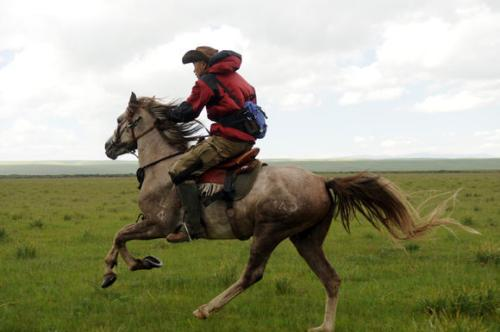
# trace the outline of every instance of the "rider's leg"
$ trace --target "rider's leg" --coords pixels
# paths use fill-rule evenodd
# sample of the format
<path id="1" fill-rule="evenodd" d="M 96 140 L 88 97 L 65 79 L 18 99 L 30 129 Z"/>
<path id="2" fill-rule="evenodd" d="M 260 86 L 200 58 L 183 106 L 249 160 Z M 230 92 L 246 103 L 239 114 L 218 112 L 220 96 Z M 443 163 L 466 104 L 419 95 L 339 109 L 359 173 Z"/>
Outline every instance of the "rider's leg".
<path id="1" fill-rule="evenodd" d="M 173 233 L 168 235 L 166 239 L 170 242 L 183 242 L 189 240 L 189 238 L 194 239 L 202 238 L 206 236 L 204 228 L 201 223 L 201 209 L 199 195 L 196 183 L 190 179 L 176 185 L 177 192 L 181 201 L 184 210 L 183 219 L 184 226 L 180 228 L 180 232 Z M 188 228 L 189 236 L 184 228 L 184 227 Z"/>
<path id="2" fill-rule="evenodd" d="M 231 141 L 221 137 L 216 136 L 212 136 L 188 150 L 179 160 L 174 163 L 169 171 L 172 180 L 176 186 L 184 208 L 185 216 L 184 221 L 193 239 L 205 236 L 201 222 L 201 210 L 197 187 L 193 179 L 200 175 L 207 170 L 219 164 L 228 159 L 251 149 L 252 143 Z M 170 234 L 167 238 L 170 242 L 181 242 L 189 240 L 189 238 L 182 226 L 177 233 Z"/>
<path id="3" fill-rule="evenodd" d="M 180 221 L 184 224 L 176 232 L 169 234 L 166 239 L 170 242 L 180 242 L 189 241 L 190 237 L 194 239 L 200 238 L 205 236 L 204 228 L 201 223 L 201 208 L 198 190 L 194 178 L 202 173 L 207 169 L 216 165 L 224 160 L 217 152 L 210 143 L 211 139 L 207 139 L 192 147 L 173 164 L 169 171 L 172 180 L 176 187 L 183 209 L 183 220 Z"/>

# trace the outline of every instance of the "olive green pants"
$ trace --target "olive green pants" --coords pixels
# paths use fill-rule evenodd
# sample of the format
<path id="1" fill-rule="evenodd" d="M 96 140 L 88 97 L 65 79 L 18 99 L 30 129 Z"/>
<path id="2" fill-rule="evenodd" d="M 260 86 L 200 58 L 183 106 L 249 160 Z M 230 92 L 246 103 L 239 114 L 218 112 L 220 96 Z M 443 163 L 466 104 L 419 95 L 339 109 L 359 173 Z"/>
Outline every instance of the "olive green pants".
<path id="1" fill-rule="evenodd" d="M 229 159 L 247 151 L 253 146 L 253 142 L 235 141 L 218 136 L 211 136 L 206 139 L 193 146 L 189 149 L 173 164 L 169 170 L 169 174 L 175 184 L 183 182 L 186 180 L 200 175 L 207 170 Z"/>

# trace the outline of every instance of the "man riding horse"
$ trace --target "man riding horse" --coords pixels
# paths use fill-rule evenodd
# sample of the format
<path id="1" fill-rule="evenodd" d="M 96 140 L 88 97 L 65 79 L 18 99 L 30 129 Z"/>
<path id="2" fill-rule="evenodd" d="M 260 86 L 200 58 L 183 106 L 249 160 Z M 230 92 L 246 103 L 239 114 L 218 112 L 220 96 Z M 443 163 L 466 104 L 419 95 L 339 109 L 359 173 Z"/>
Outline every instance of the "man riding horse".
<path id="1" fill-rule="evenodd" d="M 183 64 L 194 63 L 194 73 L 198 79 L 195 83 L 190 96 L 176 108 L 168 114 L 169 120 L 175 122 L 188 122 L 198 117 L 202 110 L 206 105 L 208 118 L 216 122 L 211 125 L 209 137 L 189 149 L 169 170 L 170 177 L 175 185 L 184 209 L 184 227 L 180 227 L 176 233 L 172 233 L 167 236 L 168 242 L 179 242 L 205 237 L 205 232 L 201 222 L 201 212 L 198 191 L 194 178 L 200 175 L 207 170 L 231 158 L 250 150 L 255 142 L 255 137 L 251 135 L 243 124 L 239 110 L 243 109 L 245 102 L 250 101 L 256 104 L 256 96 L 255 89 L 240 75 L 236 71 L 241 67 L 241 55 L 235 52 L 226 50 L 219 52 L 212 47 L 202 46 L 187 52 L 182 59 Z"/>
<path id="2" fill-rule="evenodd" d="M 323 245 L 333 220 L 338 217 L 346 230 L 350 230 L 350 222 L 357 213 L 378 229 L 385 228 L 393 238 L 402 240 L 417 238 L 438 225 L 462 225 L 442 215 L 447 210 L 446 203 L 454 201 L 456 193 L 422 218 L 419 214 L 419 209 L 412 206 L 407 197 L 395 184 L 380 176 L 365 173 L 329 179 L 296 167 L 255 167 L 253 173 L 238 172 L 249 165 L 242 164 L 240 169 L 223 170 L 223 201 L 211 202 L 203 211 L 205 228 L 201 227 L 199 199 L 194 180 L 202 187 L 206 184 L 196 176 L 214 166 L 209 172 L 217 173 L 217 163 L 246 151 L 254 144 L 254 138 L 262 138 L 266 133 L 265 115 L 255 103 L 254 89 L 235 72 L 242 58 L 234 52 L 216 50 L 204 47 L 187 53 L 182 62 L 194 64 L 198 80 L 189 99 L 179 106 L 159 103 L 155 98 L 138 97 L 132 92 L 127 108 L 117 119 L 117 127 L 105 144 L 106 154 L 111 160 L 137 149 L 140 168 L 137 173 L 142 185 L 137 202 L 143 215 L 137 222 L 123 226 L 116 234 L 106 258 L 102 288 L 110 287 L 117 279 L 116 268 L 119 254 L 131 271 L 153 269 L 163 265 L 154 255 L 136 259 L 127 249 L 127 241 L 159 239 L 168 236 L 171 241 L 184 241 L 190 237 L 182 232 L 169 236 L 179 223 L 179 195 L 186 210 L 187 229 L 195 238 L 220 239 L 251 238 L 250 255 L 245 270 L 235 282 L 209 302 L 198 307 L 193 313 L 198 319 L 206 319 L 262 278 L 268 261 L 275 248 L 285 239 L 289 239 L 325 287 L 326 295 L 323 323 L 310 331 L 333 332 L 339 296 L 340 278 L 325 256 Z M 173 123 L 164 119 L 169 118 L 175 122 L 184 122 L 196 118 L 206 105 L 209 118 L 217 122 L 212 125 L 210 137 L 189 149 L 187 143 L 192 141 L 193 123 Z M 238 180 L 250 174 L 256 175 L 248 191 L 241 199 L 229 200 Z M 171 175 L 172 181 L 164 176 L 168 171 Z"/>

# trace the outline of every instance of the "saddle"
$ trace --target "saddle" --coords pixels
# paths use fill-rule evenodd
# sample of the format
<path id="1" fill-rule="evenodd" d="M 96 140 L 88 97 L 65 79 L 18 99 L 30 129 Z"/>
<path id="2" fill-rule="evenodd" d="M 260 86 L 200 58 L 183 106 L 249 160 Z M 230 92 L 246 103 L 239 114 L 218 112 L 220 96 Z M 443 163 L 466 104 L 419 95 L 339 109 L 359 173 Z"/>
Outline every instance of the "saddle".
<path id="1" fill-rule="evenodd" d="M 256 180 L 260 169 L 264 164 L 255 159 L 259 152 L 259 148 L 254 148 L 250 150 L 210 169 L 198 177 L 197 182 L 200 195 L 200 201 L 206 208 L 212 203 L 219 200 L 225 201 L 227 218 L 233 233 L 239 240 L 245 240 L 249 237 L 242 233 L 238 225 L 235 220 L 235 213 L 233 207 L 233 203 L 245 197 L 251 190 Z"/>
<path id="2" fill-rule="evenodd" d="M 259 148 L 254 148 L 208 170 L 198 177 L 197 182 L 204 205 L 207 206 L 214 201 L 220 199 L 228 201 L 233 201 L 241 199 L 250 191 L 257 176 L 259 170 L 262 164 L 256 157 L 260 151 Z"/>

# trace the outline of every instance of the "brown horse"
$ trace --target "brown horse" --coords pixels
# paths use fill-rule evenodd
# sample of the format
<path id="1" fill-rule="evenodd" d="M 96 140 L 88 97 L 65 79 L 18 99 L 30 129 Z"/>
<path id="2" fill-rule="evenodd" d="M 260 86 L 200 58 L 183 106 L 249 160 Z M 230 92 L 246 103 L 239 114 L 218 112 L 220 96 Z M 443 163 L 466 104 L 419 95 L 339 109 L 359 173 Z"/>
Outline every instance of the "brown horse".
<path id="1" fill-rule="evenodd" d="M 209 302 L 196 309 L 193 314 L 202 320 L 221 308 L 236 296 L 261 279 L 269 257 L 279 243 L 289 238 L 307 263 L 324 285 L 326 292 L 326 306 L 323 323 L 310 331 L 333 331 L 340 283 L 339 277 L 325 256 L 322 246 L 333 218 L 338 216 L 347 230 L 355 212 L 361 213 L 374 227 L 383 226 L 394 239 L 411 239 L 423 234 L 432 227 L 445 224 L 457 224 L 453 221 L 441 218 L 442 206 L 425 218 L 421 218 L 402 193 L 394 184 L 382 177 L 366 174 L 327 179 L 299 168 L 277 167 L 268 166 L 261 169 L 253 188 L 246 197 L 234 203 L 234 219 L 245 236 L 252 237 L 249 260 L 243 273 L 237 281 Z M 161 266 L 161 261 L 149 255 L 143 259 L 134 258 L 126 248 L 126 241 L 163 238 L 177 228 L 180 217 L 180 204 L 168 174 L 169 167 L 187 148 L 192 134 L 200 128 L 195 123 L 177 124 L 169 122 L 164 115 L 175 106 L 162 104 L 153 98 L 137 98 L 132 94 L 126 111 L 119 116 L 117 129 L 105 145 L 107 156 L 112 159 L 137 149 L 140 165 L 144 170 L 145 179 L 139 194 L 139 206 L 144 216 L 139 222 L 125 226 L 115 236 L 112 247 L 105 259 L 105 273 L 102 287 L 108 287 L 117 279 L 114 271 L 119 253 L 131 270 L 149 269 Z M 227 216 L 225 202 L 217 201 L 204 209 L 203 217 L 208 239 L 228 239 L 235 238 Z"/>

